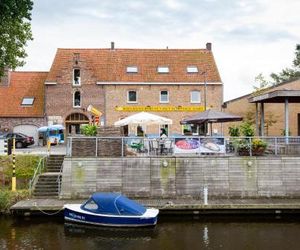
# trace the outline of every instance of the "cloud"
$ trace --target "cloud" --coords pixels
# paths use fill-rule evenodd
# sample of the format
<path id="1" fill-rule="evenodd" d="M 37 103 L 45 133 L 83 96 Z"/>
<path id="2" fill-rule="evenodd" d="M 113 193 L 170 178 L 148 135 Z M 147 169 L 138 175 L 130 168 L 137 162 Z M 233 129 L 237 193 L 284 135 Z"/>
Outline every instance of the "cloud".
<path id="1" fill-rule="evenodd" d="M 32 24 L 34 42 L 29 42 L 27 64 L 23 69 L 36 70 L 49 70 L 57 47 L 109 47 L 111 41 L 116 41 L 116 47 L 139 48 L 189 48 L 204 48 L 206 42 L 212 42 L 214 54 L 225 86 L 225 99 L 233 98 L 252 90 L 253 80 L 257 74 L 262 72 L 266 75 L 276 72 L 285 67 L 289 67 L 292 61 L 295 45 L 300 39 L 299 29 L 300 17 L 299 13 L 300 1 L 296 0 L 285 1 L 281 0 L 231 0 L 224 1 L 216 0 L 149 0 L 145 1 L 137 0 L 124 0 L 120 1 L 112 0 L 54 0 L 50 1 L 36 0 L 34 4 Z"/>

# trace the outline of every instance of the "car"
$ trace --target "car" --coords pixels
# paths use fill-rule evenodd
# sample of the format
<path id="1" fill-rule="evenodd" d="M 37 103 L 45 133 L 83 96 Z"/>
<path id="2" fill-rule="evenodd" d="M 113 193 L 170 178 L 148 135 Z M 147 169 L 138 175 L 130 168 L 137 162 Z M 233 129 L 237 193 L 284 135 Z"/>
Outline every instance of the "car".
<path id="1" fill-rule="evenodd" d="M 24 148 L 26 147 L 34 144 L 34 138 L 21 133 L 14 133 L 11 132 L 1 135 L 1 138 L 10 139 L 15 138 L 15 147 L 18 148 Z"/>

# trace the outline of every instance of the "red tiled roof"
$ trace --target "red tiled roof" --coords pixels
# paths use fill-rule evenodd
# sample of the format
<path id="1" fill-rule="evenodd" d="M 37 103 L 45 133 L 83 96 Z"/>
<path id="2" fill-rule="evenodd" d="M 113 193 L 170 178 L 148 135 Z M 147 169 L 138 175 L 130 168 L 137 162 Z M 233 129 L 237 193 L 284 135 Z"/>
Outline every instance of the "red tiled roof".
<path id="1" fill-rule="evenodd" d="M 93 72 L 98 82 L 204 82 L 204 76 L 201 72 L 206 71 L 205 77 L 207 82 L 222 82 L 211 50 L 203 49 L 112 49 L 58 49 L 54 60 L 46 81 L 51 82 L 57 82 L 60 75 L 63 75 L 67 67 L 73 64 L 73 57 L 75 53 L 79 53 L 79 62 L 85 62 Z M 170 71 L 168 74 L 161 74 L 157 73 L 157 66 L 168 66 Z M 195 66 L 199 68 L 199 73 L 195 74 L 186 72 L 187 66 Z M 139 73 L 126 73 L 126 66 L 137 66 Z"/>
<path id="2" fill-rule="evenodd" d="M 10 82 L 9 86 L 0 86 L 0 98 L 1 102 L 0 109 L 0 117 L 43 117 L 44 109 L 44 83 L 47 76 L 48 72 L 14 72 L 10 72 Z M 32 106 L 22 106 L 21 104 L 24 97 L 35 97 L 34 102 Z"/>

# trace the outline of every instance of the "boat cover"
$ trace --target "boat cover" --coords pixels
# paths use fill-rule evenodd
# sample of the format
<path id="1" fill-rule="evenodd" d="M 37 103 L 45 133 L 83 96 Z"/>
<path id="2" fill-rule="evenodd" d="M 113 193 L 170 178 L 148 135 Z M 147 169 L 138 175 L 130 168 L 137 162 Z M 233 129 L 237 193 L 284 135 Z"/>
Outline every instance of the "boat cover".
<path id="1" fill-rule="evenodd" d="M 103 214 L 122 215 L 141 215 L 145 213 L 147 209 L 143 206 L 132 200 L 131 200 L 124 196 L 120 194 L 116 193 L 94 193 L 87 202 L 80 207 L 84 210 L 89 211 L 95 213 Z M 85 206 L 90 203 L 93 202 L 97 204 L 97 206 L 94 206 L 92 210 L 89 206 Z"/>

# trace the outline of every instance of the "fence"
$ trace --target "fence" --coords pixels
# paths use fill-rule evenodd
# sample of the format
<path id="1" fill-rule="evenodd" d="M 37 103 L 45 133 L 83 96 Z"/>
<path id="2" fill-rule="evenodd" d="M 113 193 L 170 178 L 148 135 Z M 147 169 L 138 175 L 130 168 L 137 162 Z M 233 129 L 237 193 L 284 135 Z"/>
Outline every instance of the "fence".
<path id="1" fill-rule="evenodd" d="M 71 137 L 67 138 L 67 156 L 80 157 L 130 157 L 163 156 L 190 155 L 199 157 L 209 155 L 253 156 L 272 155 L 300 155 L 300 137 L 210 137 L 188 136 L 164 138 L 129 137 L 89 137 L 79 136 L 77 137 Z"/>

